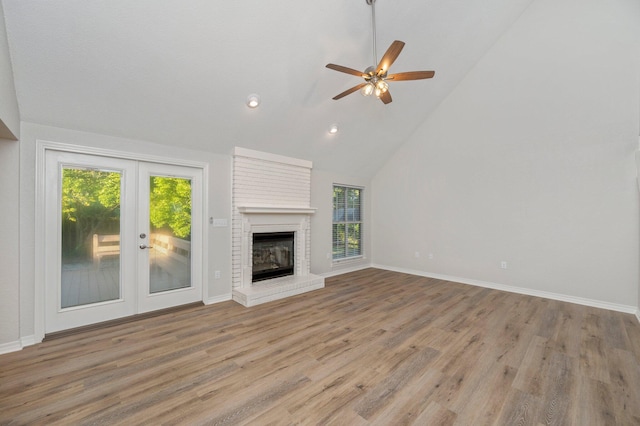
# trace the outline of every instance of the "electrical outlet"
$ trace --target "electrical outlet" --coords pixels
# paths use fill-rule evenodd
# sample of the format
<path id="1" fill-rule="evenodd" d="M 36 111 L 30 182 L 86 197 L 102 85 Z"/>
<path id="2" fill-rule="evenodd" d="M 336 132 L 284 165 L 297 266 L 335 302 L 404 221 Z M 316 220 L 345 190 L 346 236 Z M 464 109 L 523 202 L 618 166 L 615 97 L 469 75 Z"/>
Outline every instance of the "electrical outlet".
<path id="1" fill-rule="evenodd" d="M 433 259 L 434 257 L 433 253 L 429 253 L 428 257 L 429 259 Z"/>
<path id="2" fill-rule="evenodd" d="M 420 256 L 420 252 L 416 251 L 414 254 L 415 259 L 416 258 L 419 258 Z"/>
<path id="3" fill-rule="evenodd" d="M 507 269 L 507 263 L 506 261 L 502 261 L 500 265 L 500 268 L 503 269 Z"/>
<path id="4" fill-rule="evenodd" d="M 219 271 L 215 271 L 214 275 L 215 277 L 215 279 L 220 279 L 221 277 L 221 272 Z"/>
<path id="5" fill-rule="evenodd" d="M 330 260 L 331 258 L 331 253 L 327 252 L 329 253 L 326 253 L 326 259 Z"/>

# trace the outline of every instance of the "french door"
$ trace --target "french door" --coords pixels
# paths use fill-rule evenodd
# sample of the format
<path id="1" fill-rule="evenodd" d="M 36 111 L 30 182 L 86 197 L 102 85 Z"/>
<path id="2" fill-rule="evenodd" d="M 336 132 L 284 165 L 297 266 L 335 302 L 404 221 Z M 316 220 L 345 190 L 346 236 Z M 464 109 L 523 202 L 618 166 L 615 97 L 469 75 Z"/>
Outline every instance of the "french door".
<path id="1" fill-rule="evenodd" d="M 45 157 L 45 329 L 47 333 L 202 300 L 202 169 L 196 168 L 51 150 L 47 150 Z"/>

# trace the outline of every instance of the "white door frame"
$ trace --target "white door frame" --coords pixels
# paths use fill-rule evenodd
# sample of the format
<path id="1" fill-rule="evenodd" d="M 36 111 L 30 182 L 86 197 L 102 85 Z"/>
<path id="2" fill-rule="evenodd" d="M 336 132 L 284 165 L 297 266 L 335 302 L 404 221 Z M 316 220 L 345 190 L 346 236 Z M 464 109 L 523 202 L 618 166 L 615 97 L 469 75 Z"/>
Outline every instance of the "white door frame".
<path id="1" fill-rule="evenodd" d="M 45 254 L 44 265 L 46 277 L 45 288 L 46 303 L 45 304 L 45 319 L 46 331 L 52 332 L 136 314 L 136 293 L 135 289 L 137 265 L 135 261 L 135 248 L 136 219 L 137 165 L 135 161 L 59 151 L 48 150 L 46 162 L 47 184 L 45 226 L 44 242 Z M 61 201 L 61 173 L 63 169 L 92 168 L 120 173 L 121 197 L 120 236 L 119 289 L 117 298 L 91 303 L 74 305 L 62 309 L 61 298 L 62 291 L 61 266 L 62 256 L 60 248 L 62 233 L 60 226 L 62 222 Z"/>
<path id="2" fill-rule="evenodd" d="M 203 162 L 130 152 L 91 147 L 43 140 L 36 140 L 36 172 L 35 181 L 36 185 L 35 210 L 35 277 L 34 300 L 34 342 L 41 342 L 45 335 L 45 248 L 44 244 L 45 220 L 45 206 L 46 184 L 45 163 L 47 150 L 62 151 L 72 153 L 94 155 L 122 159 L 191 167 L 202 169 L 202 202 L 203 234 L 207 230 L 204 218 L 208 217 L 208 189 L 209 175 L 208 171 L 209 165 Z M 201 281 L 202 285 L 202 300 L 206 301 L 208 297 L 208 268 L 205 261 L 208 257 L 208 238 L 204 237 L 201 242 L 201 251 L 203 260 Z"/>

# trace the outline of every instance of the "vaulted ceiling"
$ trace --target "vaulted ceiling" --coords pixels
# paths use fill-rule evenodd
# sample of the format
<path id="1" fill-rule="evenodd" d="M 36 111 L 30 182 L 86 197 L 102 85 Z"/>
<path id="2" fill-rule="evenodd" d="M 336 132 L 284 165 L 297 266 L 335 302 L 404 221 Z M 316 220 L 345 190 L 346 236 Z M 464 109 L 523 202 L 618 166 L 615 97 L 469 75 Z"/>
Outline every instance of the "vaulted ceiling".
<path id="1" fill-rule="evenodd" d="M 203 0 L 2 0 L 21 120 L 73 129 L 227 154 L 235 145 L 314 161 L 314 168 L 361 176 L 372 176 L 391 154 L 429 116 L 533 0 L 376 0 L 378 59 L 394 39 L 407 44 L 390 71 L 436 70 L 435 79 L 390 83 L 393 102 L 388 105 L 356 93 L 335 102 L 330 98 L 360 82 L 358 78 L 324 68 L 328 62 L 363 70 L 372 63 L 371 7 L 363 0 L 327 0 L 315 2 L 295 0 L 266 1 L 262 0 L 219 1 Z M 260 94 L 261 106 L 253 110 L 246 107 L 245 100 L 250 93 Z M 327 129 L 336 122 L 341 130 L 336 136 L 328 136 Z"/>

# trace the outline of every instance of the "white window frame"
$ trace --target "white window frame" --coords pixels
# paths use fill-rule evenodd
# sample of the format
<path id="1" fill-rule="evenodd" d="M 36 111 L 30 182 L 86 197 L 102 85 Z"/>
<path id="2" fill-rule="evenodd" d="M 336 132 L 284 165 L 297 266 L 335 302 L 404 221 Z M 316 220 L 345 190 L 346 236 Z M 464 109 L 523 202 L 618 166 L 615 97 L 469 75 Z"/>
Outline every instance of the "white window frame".
<path id="1" fill-rule="evenodd" d="M 349 185 L 334 183 L 332 186 L 332 225 L 331 229 L 332 241 L 332 259 L 333 263 L 362 259 L 364 255 L 363 228 L 364 226 L 363 213 L 363 196 L 364 188 L 359 186 Z M 336 221 L 336 212 L 333 203 L 333 195 L 336 187 L 345 189 L 345 198 L 346 196 L 346 191 L 350 189 L 354 189 L 359 191 L 359 210 L 358 215 L 359 220 L 347 220 L 347 213 L 344 214 L 344 220 Z M 347 238 L 345 238 L 345 243 L 344 256 L 336 257 L 334 252 L 335 244 L 334 238 L 333 238 L 335 226 L 340 224 L 345 225 L 345 230 L 349 224 L 359 224 L 359 231 L 360 235 L 359 242 L 359 254 L 349 256 L 347 255 L 348 251 L 347 246 L 348 245 Z M 345 211 L 347 207 L 347 203 L 345 199 Z"/>

